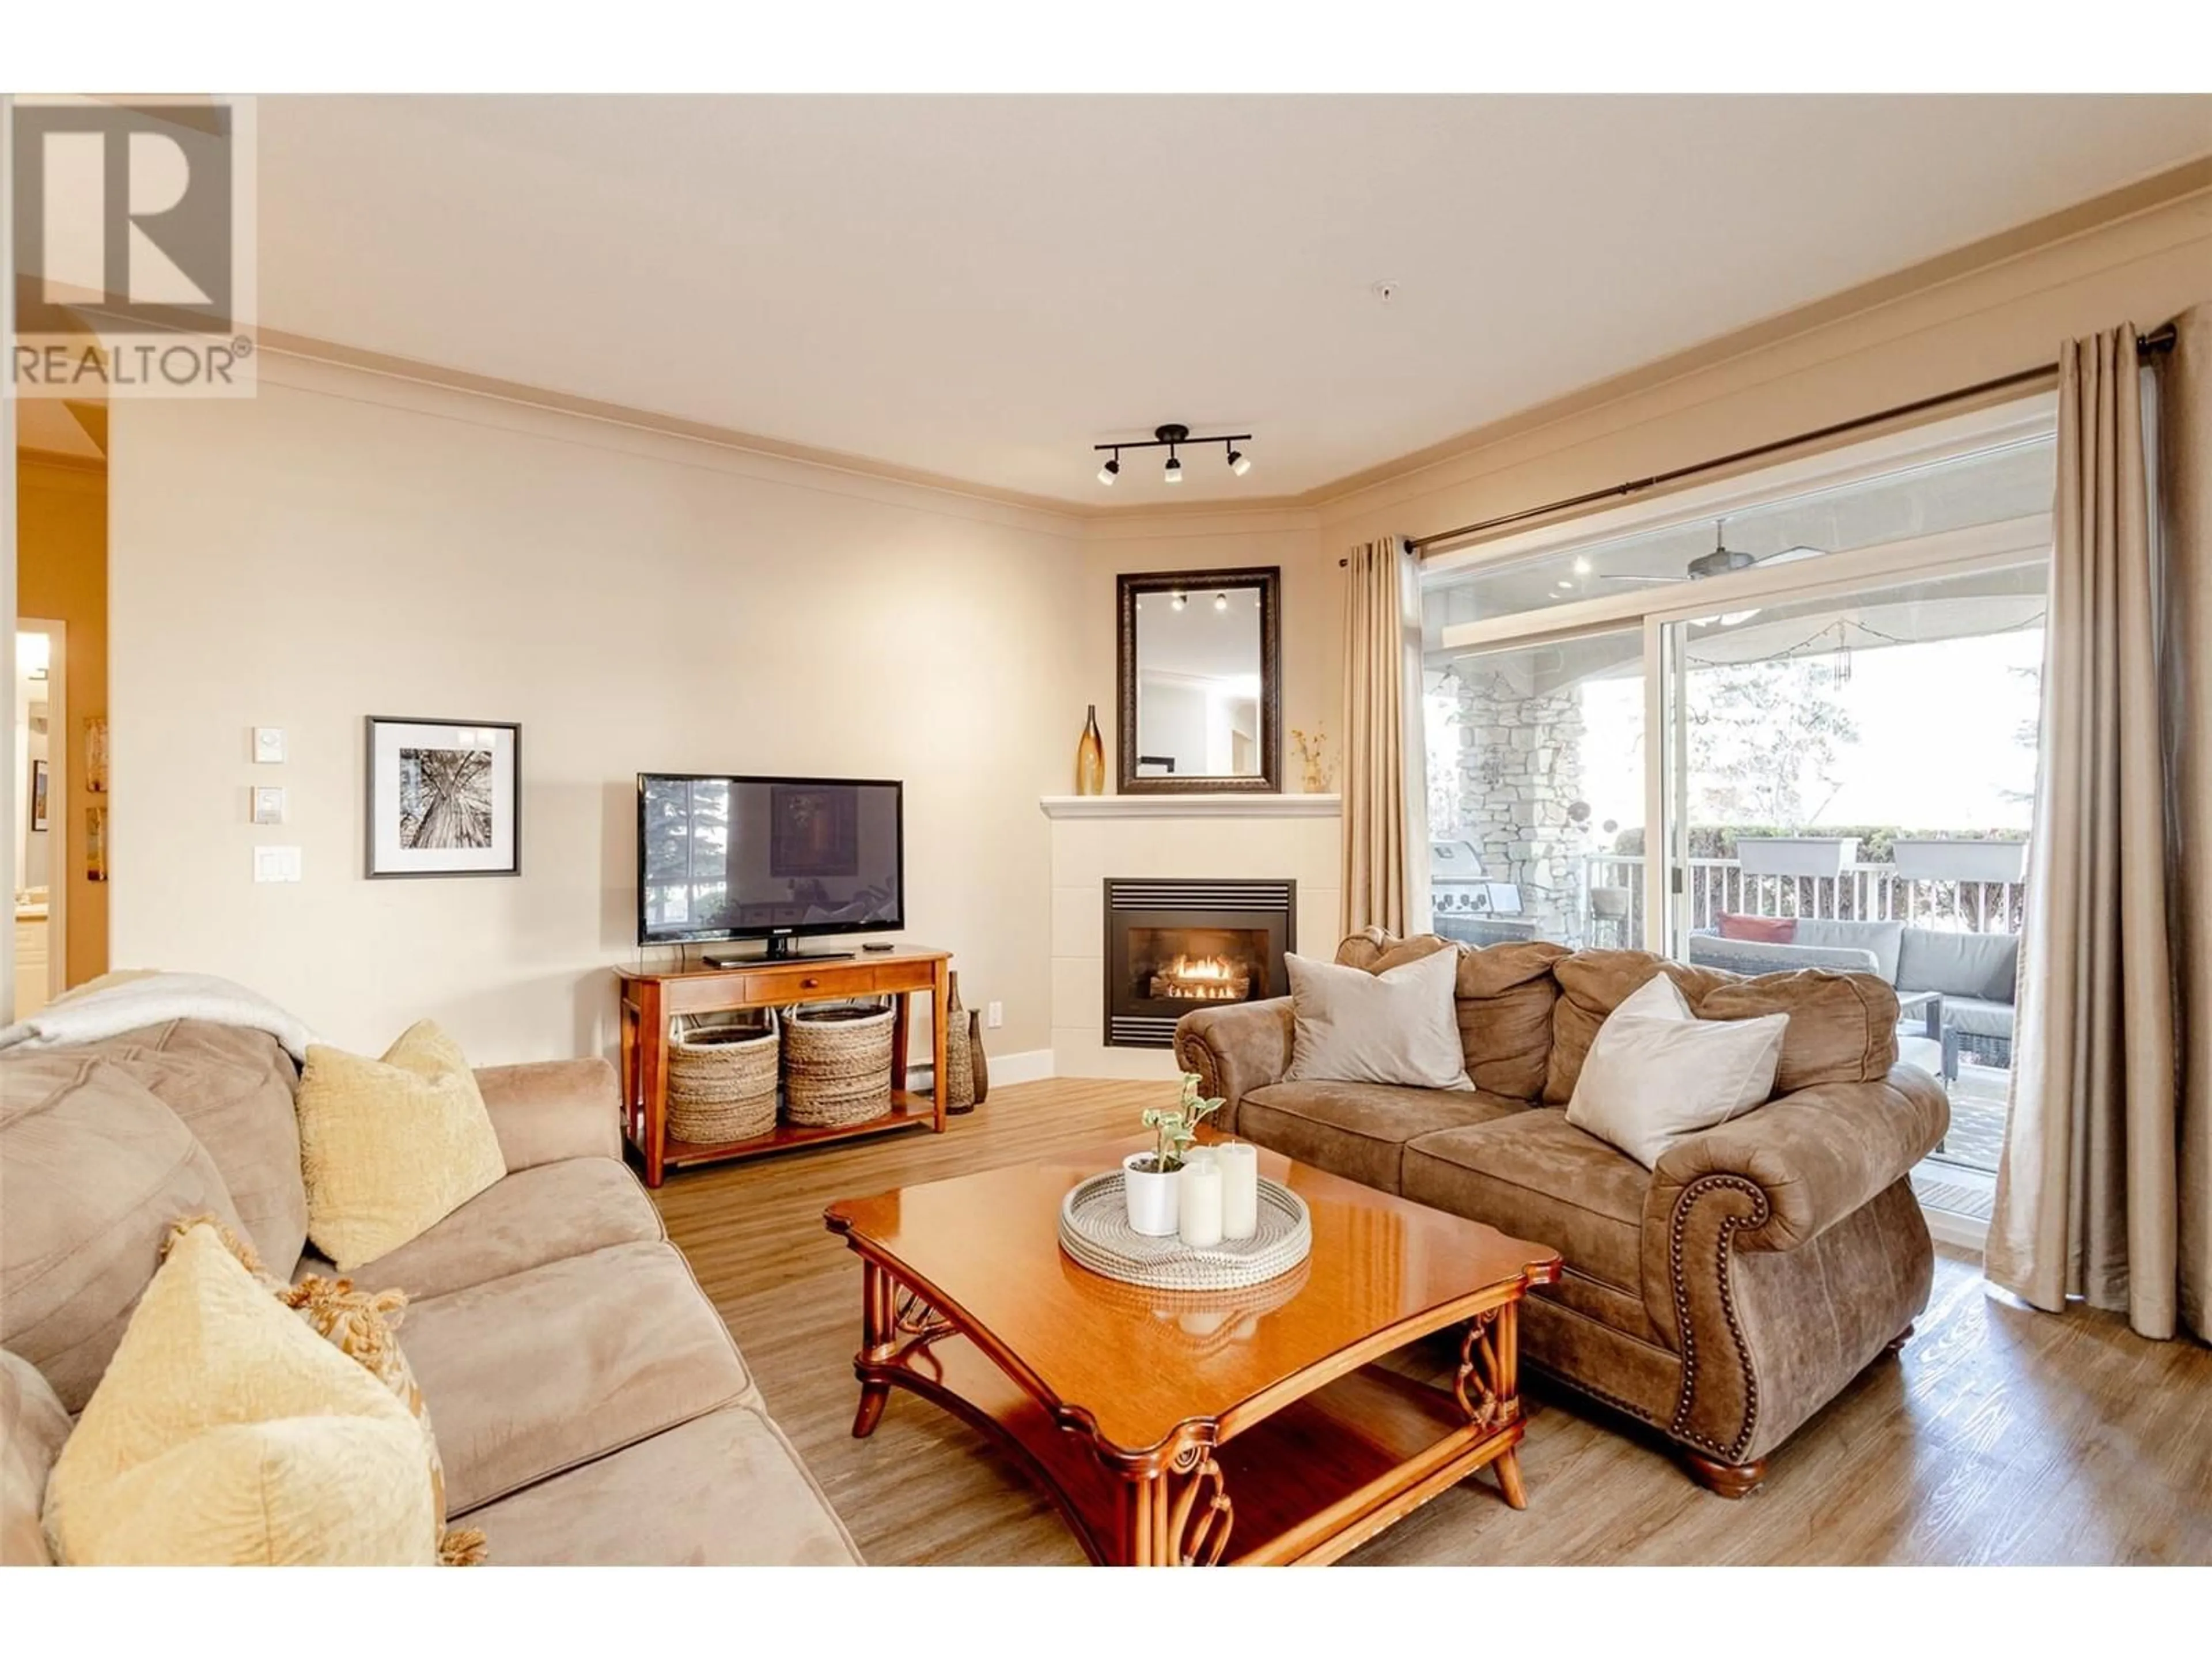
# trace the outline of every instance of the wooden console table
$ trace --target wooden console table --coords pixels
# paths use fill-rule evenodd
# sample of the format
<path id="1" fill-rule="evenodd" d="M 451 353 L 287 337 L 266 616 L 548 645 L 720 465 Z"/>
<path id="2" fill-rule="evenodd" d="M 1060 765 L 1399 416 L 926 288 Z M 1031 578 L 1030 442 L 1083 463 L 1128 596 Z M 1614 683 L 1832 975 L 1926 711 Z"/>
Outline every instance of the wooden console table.
<path id="1" fill-rule="evenodd" d="M 951 957 L 947 951 L 902 947 L 888 953 L 863 953 L 849 959 L 763 961 L 659 974 L 619 968 L 622 1080 L 625 1133 L 641 1156 L 647 1185 L 658 1188 L 670 1168 L 753 1157 L 804 1145 L 928 1125 L 939 1133 L 946 1130 L 946 1018 Z M 676 1017 L 841 1000 L 867 995 L 890 995 L 896 1009 L 891 1062 L 892 1107 L 884 1116 L 846 1127 L 813 1127 L 780 1123 L 767 1134 L 718 1145 L 698 1145 L 672 1139 L 666 1131 L 667 1046 L 671 1020 Z M 925 994 L 931 997 L 934 1089 L 927 1096 L 908 1091 L 907 1055 L 912 997 Z"/>

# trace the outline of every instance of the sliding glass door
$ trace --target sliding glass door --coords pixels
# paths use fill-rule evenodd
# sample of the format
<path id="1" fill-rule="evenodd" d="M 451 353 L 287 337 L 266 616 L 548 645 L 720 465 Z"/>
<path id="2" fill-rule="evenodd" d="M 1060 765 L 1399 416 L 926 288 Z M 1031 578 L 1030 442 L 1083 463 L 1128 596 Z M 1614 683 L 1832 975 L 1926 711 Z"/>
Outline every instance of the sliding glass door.
<path id="1" fill-rule="evenodd" d="M 1632 534 L 1556 539 L 1521 556 L 1441 562 L 1425 571 L 1425 748 L 1436 931 L 1476 945 L 1539 937 L 1580 949 L 1626 946 L 1742 973 L 1818 967 L 1870 969 L 1898 988 L 1905 1056 L 1942 1078 L 1954 1100 L 1948 1184 L 1994 1167 L 2002 1128 L 2033 803 L 2054 450 L 2046 432 L 1795 497 L 1777 496 L 1701 523 L 1678 520 Z"/>
<path id="2" fill-rule="evenodd" d="M 1433 915 L 1437 933 L 1475 944 L 1540 937 L 1575 946 L 1642 946 L 1646 938 L 1640 879 L 1645 806 L 1644 632 L 1640 629 L 1613 629 L 1558 641 L 1449 655 L 1433 665 L 1425 679 Z"/>

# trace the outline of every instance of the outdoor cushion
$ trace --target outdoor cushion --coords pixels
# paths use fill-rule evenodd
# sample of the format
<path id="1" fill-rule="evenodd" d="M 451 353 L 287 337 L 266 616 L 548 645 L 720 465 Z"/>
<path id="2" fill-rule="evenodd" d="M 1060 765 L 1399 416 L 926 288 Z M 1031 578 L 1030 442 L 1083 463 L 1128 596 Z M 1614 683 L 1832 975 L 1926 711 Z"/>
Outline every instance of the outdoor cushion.
<path id="1" fill-rule="evenodd" d="M 1771 917 L 1723 912 L 1719 918 L 1718 936 L 1726 939 L 1779 944 L 1789 944 L 1794 942 L 1796 921 L 1795 917 Z"/>
<path id="2" fill-rule="evenodd" d="M 1905 927 L 1902 922 L 1872 921 L 1838 921 L 1802 917 L 1796 923 L 1793 941 L 1796 945 L 1871 950 L 1875 954 L 1879 975 L 1893 985 L 1897 984 L 1900 955 Z"/>
<path id="3" fill-rule="evenodd" d="M 1880 976 L 1880 962 L 1872 949 L 1810 945 L 1732 939 L 1708 934 L 1692 934 L 1685 942 L 1684 959 L 1695 965 L 1751 975 L 1811 968 L 1826 968 L 1845 972 L 1861 972 Z"/>
<path id="4" fill-rule="evenodd" d="M 40 1369 L 66 1409 L 82 1410 L 123 1335 L 131 1310 L 160 1265 L 161 1245 L 173 1222 L 202 1213 L 240 1226 L 215 1160 L 177 1115 L 121 1066 L 73 1048 L 10 1051 L 0 1060 L 0 1342 Z"/>
<path id="5" fill-rule="evenodd" d="M 2015 935 L 1916 928 L 1905 930 L 1896 983 L 1902 991 L 1939 991 L 1947 996 L 2010 1005 L 2014 1001 L 2019 957 L 2019 939 Z"/>
<path id="6" fill-rule="evenodd" d="M 82 1046 L 113 1061 L 176 1113 L 213 1158 L 246 1231 L 272 1272 L 288 1274 L 305 1248 L 307 1209 L 293 1094 L 298 1071 L 274 1036 L 264 1032 L 202 1020 L 175 1020 Z"/>
<path id="7" fill-rule="evenodd" d="M 2009 1040 L 2014 1036 L 2015 1008 L 2012 1003 L 1968 998 L 1946 997 L 1943 1003 L 1943 1019 L 1948 1025 L 1963 1035 Z"/>
<path id="8" fill-rule="evenodd" d="M 1516 1237 L 1547 1243 L 1563 1254 L 1570 1279 L 1558 1288 L 1558 1299 L 1632 1335 L 1647 1336 L 1651 1329 L 1641 1290 L 1642 1221 L 1651 1174 L 1628 1156 L 1570 1124 L 1562 1113 L 1538 1110 L 1425 1136 L 1405 1149 L 1403 1196 L 1488 1224 Z"/>
<path id="9" fill-rule="evenodd" d="M 1394 1085 L 1327 1082 L 1287 1082 L 1258 1088 L 1245 1097 L 1239 1110 L 1239 1133 L 1301 1162 L 1394 1194 L 1400 1190 L 1401 1153 L 1406 1142 L 1437 1130 L 1477 1123 L 1528 1109 L 1527 1103 L 1479 1091 L 1416 1089 Z"/>
<path id="10" fill-rule="evenodd" d="M 490 1539 L 489 1563 L 495 1566 L 639 1565 L 848 1565 L 860 1562 L 850 1537 L 789 1443 L 752 1399 L 712 1413 L 478 1509 L 469 1519 Z"/>
<path id="11" fill-rule="evenodd" d="M 656 1241 L 666 1237 L 658 1212 L 632 1173 L 613 1158 L 586 1158 L 545 1164 L 507 1176 L 453 1212 L 419 1237 L 352 1272 L 358 1283 L 402 1289 L 416 1303 L 617 1244 Z M 301 1272 L 334 1272 L 328 1264 L 310 1255 Z"/>
<path id="12" fill-rule="evenodd" d="M 409 1306 L 402 1338 L 439 1436 L 451 1516 L 729 1404 L 746 1393 L 749 1379 L 726 1328 L 677 1250 L 664 1242 L 613 1246 Z"/>

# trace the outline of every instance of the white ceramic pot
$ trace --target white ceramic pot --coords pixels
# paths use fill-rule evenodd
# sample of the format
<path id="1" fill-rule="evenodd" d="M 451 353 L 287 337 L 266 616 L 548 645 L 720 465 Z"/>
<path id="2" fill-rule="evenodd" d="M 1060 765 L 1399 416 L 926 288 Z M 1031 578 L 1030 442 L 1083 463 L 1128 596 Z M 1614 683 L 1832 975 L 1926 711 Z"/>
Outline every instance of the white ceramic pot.
<path id="1" fill-rule="evenodd" d="M 1139 1165 L 1148 1165 L 1155 1156 L 1150 1152 L 1132 1154 L 1124 1160 L 1124 1186 L 1127 1220 L 1133 1231 L 1149 1237 L 1165 1237 L 1176 1234 L 1179 1224 L 1178 1172 L 1160 1173 Z"/>

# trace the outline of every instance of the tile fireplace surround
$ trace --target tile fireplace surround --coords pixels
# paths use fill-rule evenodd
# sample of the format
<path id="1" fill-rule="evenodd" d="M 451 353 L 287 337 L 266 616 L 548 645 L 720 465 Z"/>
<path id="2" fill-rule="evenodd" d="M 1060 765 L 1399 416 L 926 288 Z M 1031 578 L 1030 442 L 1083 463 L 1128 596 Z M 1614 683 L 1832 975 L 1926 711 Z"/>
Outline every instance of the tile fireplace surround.
<path id="1" fill-rule="evenodd" d="M 1043 798 L 1040 807 L 1050 822 L 1052 883 L 1052 996 L 1054 1071 L 1060 1077 L 1172 1079 L 1176 1070 L 1171 1054 L 1162 1049 L 1107 1046 L 1103 1033 L 1105 954 L 1104 884 L 1108 878 L 1286 879 L 1296 883 L 1295 948 L 1303 954 L 1331 957 L 1337 943 L 1340 899 L 1340 803 L 1336 794 L 1165 794 Z"/>

